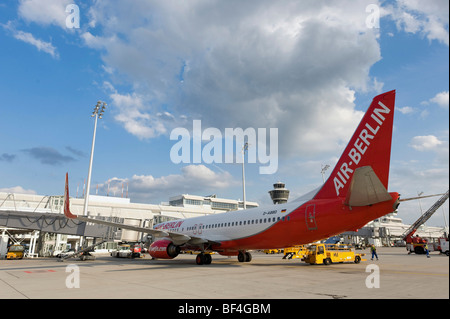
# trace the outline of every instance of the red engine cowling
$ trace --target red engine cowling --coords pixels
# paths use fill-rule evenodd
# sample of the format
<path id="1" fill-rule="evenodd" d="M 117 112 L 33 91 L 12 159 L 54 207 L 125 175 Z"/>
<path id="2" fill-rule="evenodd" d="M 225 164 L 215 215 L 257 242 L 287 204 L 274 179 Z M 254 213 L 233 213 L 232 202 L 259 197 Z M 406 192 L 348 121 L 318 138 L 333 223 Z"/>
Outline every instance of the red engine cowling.
<path id="1" fill-rule="evenodd" d="M 166 259 L 172 259 L 176 257 L 177 257 L 180 252 L 180 247 L 175 245 L 169 240 L 159 240 L 157 241 L 156 241 L 151 244 L 148 252 L 153 258 Z"/>

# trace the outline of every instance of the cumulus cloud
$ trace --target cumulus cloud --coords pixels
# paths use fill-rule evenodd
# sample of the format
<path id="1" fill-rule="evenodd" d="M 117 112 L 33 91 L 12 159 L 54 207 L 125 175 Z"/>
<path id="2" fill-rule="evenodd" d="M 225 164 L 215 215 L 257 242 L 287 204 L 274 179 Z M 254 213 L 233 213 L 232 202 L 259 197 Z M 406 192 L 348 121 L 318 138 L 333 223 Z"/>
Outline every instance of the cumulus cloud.
<path id="1" fill-rule="evenodd" d="M 416 112 L 416 109 L 412 107 L 406 106 L 404 107 L 396 107 L 396 110 L 403 114 L 408 114 Z"/>
<path id="2" fill-rule="evenodd" d="M 443 108 L 449 108 L 449 91 L 439 92 L 434 98 L 430 99 L 430 102 L 434 103 Z"/>
<path id="3" fill-rule="evenodd" d="M 109 98 L 115 114 L 114 119 L 124 127 L 126 131 L 134 135 L 140 139 L 147 139 L 156 137 L 167 133 L 169 129 L 175 127 L 186 120 L 183 118 L 175 118 L 174 115 L 167 111 L 157 111 L 153 105 L 142 95 L 136 93 L 136 92 L 123 94 L 118 92 L 111 83 L 105 81 L 104 86 L 110 93 Z"/>
<path id="4" fill-rule="evenodd" d="M 57 0 L 59 1 L 51 0 L 20 0 L 19 2 L 18 13 L 20 17 L 29 22 L 34 22 L 43 25 L 56 25 L 65 28 L 66 26 L 65 22 L 67 14 L 65 11 L 67 5 L 73 3 L 73 0 Z"/>
<path id="5" fill-rule="evenodd" d="M 230 173 L 223 171 L 218 173 L 203 165 L 189 165 L 181 168 L 181 174 L 173 174 L 165 176 L 157 177 L 150 175 L 135 175 L 131 178 L 111 178 L 101 186 L 105 193 L 109 186 L 109 192 L 118 194 L 122 192 L 122 187 L 128 187 L 129 196 L 133 201 L 140 202 L 149 202 L 156 199 L 165 198 L 167 201 L 169 197 L 181 194 L 209 192 L 227 188 L 236 184 Z"/>
<path id="6" fill-rule="evenodd" d="M 436 136 L 432 135 L 427 135 L 429 136 L 417 136 L 412 139 L 410 145 L 415 149 L 419 151 L 425 151 L 434 150 L 438 148 L 439 146 L 443 144 L 443 142 L 439 140 Z"/>
<path id="7" fill-rule="evenodd" d="M 310 155 L 324 151 L 335 151 L 347 141 L 363 114 L 355 109 L 355 91 L 380 91 L 382 84 L 369 76 L 370 67 L 381 58 L 377 30 L 366 27 L 366 7 L 374 1 L 301 2 L 293 0 L 277 1 L 191 1 L 174 5 L 174 1 L 135 1 L 132 7 L 122 1 L 94 2 L 89 11 L 90 25 L 96 27 L 82 34 L 85 45 L 102 52 L 105 66 L 132 84 L 132 92 L 110 96 L 117 107 L 124 110 L 116 118 L 129 132 L 140 138 L 149 138 L 167 133 L 170 127 L 167 121 L 156 127 L 155 117 L 169 113 L 175 120 L 186 116 L 190 119 L 201 119 L 206 127 L 279 128 L 280 153 L 293 155 L 300 153 Z"/>
<path id="8" fill-rule="evenodd" d="M 14 186 L 16 187 L 4 188 L 0 188 L 0 192 L 9 193 L 26 194 L 36 195 L 37 193 L 37 192 L 33 190 L 29 190 L 22 188 L 24 187 L 18 186 Z"/>
<path id="9" fill-rule="evenodd" d="M 431 40 L 436 40 L 449 46 L 449 2 L 440 0 L 431 0 L 427 1 L 425 6 L 423 1 L 417 0 L 397 0 L 394 5 L 387 6 L 387 9 L 383 11 L 389 15 L 396 23 L 398 29 L 410 33 L 419 33 Z"/>

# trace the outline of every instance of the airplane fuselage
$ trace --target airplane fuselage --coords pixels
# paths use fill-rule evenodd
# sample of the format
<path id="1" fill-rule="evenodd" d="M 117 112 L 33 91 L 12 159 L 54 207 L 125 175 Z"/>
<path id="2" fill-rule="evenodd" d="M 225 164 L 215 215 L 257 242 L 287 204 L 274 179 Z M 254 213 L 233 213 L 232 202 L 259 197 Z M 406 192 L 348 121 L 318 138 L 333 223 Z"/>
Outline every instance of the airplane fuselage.
<path id="1" fill-rule="evenodd" d="M 351 207 L 344 204 L 344 198 L 337 198 L 333 200 L 313 200 L 254 208 L 248 210 L 227 212 L 161 223 L 155 226 L 155 229 L 170 231 L 185 235 L 203 238 L 221 243 L 208 248 L 224 252 L 236 252 L 242 250 L 281 248 L 302 244 L 306 244 L 329 237 L 335 234 L 360 228 L 370 221 L 394 211 L 399 194 L 391 192 L 392 200 L 366 207 Z"/>

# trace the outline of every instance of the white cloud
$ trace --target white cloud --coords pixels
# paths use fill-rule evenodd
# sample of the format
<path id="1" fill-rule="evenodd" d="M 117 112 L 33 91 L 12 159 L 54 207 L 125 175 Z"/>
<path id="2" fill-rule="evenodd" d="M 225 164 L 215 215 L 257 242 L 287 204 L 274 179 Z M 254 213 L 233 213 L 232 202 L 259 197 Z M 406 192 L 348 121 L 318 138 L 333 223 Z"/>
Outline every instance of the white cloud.
<path id="1" fill-rule="evenodd" d="M 444 91 L 446 92 L 441 92 L 431 99 L 430 98 L 430 102 L 435 103 L 441 107 L 444 108 L 449 108 L 449 91 Z"/>
<path id="2" fill-rule="evenodd" d="M 115 120 L 122 124 L 127 131 L 141 139 L 152 138 L 157 136 L 166 132 L 164 126 L 148 113 L 142 112 L 144 103 L 142 98 L 136 94 L 129 94 L 123 95 L 118 93 L 114 93 L 110 95 L 112 105 L 114 105 L 119 112 L 119 114 L 115 115 Z"/>
<path id="3" fill-rule="evenodd" d="M 173 174 L 165 176 L 157 177 L 150 175 L 135 175 L 130 179 L 113 178 L 107 181 L 102 186 L 105 192 L 109 183 L 110 193 L 116 192 L 116 194 L 121 193 L 122 189 L 122 185 L 128 185 L 129 196 L 133 201 L 142 202 L 148 202 L 158 199 L 168 200 L 169 197 L 181 194 L 188 194 L 208 193 L 227 188 L 236 184 L 231 174 L 225 171 L 215 172 L 203 165 L 190 165 L 182 167 L 181 174 Z"/>
<path id="4" fill-rule="evenodd" d="M 19 40 L 32 45 L 39 50 L 49 54 L 54 58 L 58 59 L 59 55 L 55 46 L 53 46 L 51 42 L 47 42 L 36 38 L 30 33 L 19 30 L 16 30 L 11 21 L 6 24 L 0 24 L 3 28 L 11 32 L 12 36 L 18 40 Z"/>
<path id="5" fill-rule="evenodd" d="M 114 119 L 121 124 L 122 124 L 126 131 L 134 135 L 140 139 L 147 139 L 156 137 L 167 133 L 169 129 L 175 127 L 186 120 L 181 118 L 177 119 L 174 115 L 167 111 L 157 112 L 145 96 L 136 93 L 128 94 L 130 93 L 124 94 L 119 93 L 110 82 L 104 82 L 103 87 L 105 90 L 110 92 L 110 103 L 115 113 Z"/>
<path id="6" fill-rule="evenodd" d="M 0 188 L 0 192 L 9 193 L 26 194 L 36 195 L 37 193 L 36 191 L 32 190 L 27 190 L 20 186 L 14 186 L 16 187 L 4 188 Z"/>
<path id="7" fill-rule="evenodd" d="M 439 140 L 436 136 L 432 135 L 427 135 L 429 136 L 417 136 L 412 139 L 410 145 L 415 149 L 419 151 L 423 151 L 436 150 L 439 146 L 443 144 L 443 142 Z"/>
<path id="8" fill-rule="evenodd" d="M 402 113 L 403 114 L 408 114 L 416 112 L 416 109 L 412 107 L 406 106 L 404 107 L 396 107 L 396 110 Z"/>
<path id="9" fill-rule="evenodd" d="M 67 13 L 65 12 L 66 6 L 74 2 L 73 0 L 20 0 L 19 3 L 18 12 L 19 16 L 29 22 L 34 22 L 43 25 L 56 25 L 62 28 L 66 28 L 66 21 Z"/>
<path id="10" fill-rule="evenodd" d="M 86 31 L 82 36 L 87 46 L 102 51 L 104 65 L 131 83 L 133 90 L 124 96 L 139 97 L 144 106 L 118 118 L 129 131 L 140 138 L 149 138 L 163 133 L 163 129 L 158 130 L 147 114 L 163 114 L 168 111 L 176 120 L 186 115 L 191 119 L 201 119 L 206 127 L 279 128 L 280 153 L 314 155 L 318 152 L 338 150 L 347 141 L 363 114 L 355 109 L 355 90 L 380 92 L 383 84 L 369 76 L 370 67 L 381 59 L 377 30 L 366 27 L 366 7 L 374 2 L 342 0 L 329 3 L 289 0 L 284 2 L 262 1 L 252 2 L 230 1 L 191 1 L 182 3 L 170 1 L 135 1 L 133 7 L 122 1 L 95 2 L 90 9 L 91 24 L 96 26 L 95 30 Z"/>
<path id="11" fill-rule="evenodd" d="M 390 15 L 397 25 L 397 29 L 410 33 L 418 33 L 424 35 L 430 40 L 436 40 L 449 46 L 449 14 L 449 1 L 443 0 L 428 0 L 425 5 L 423 1 L 417 0 L 398 0 L 395 4 L 395 6 L 387 6 L 384 12 L 388 15 Z"/>
<path id="12" fill-rule="evenodd" d="M 13 34 L 15 38 L 24 42 L 30 44 L 34 46 L 40 51 L 42 51 L 49 54 L 54 58 L 59 58 L 59 55 L 56 48 L 50 42 L 46 42 L 42 40 L 38 39 L 37 39 L 30 33 L 16 30 Z"/>

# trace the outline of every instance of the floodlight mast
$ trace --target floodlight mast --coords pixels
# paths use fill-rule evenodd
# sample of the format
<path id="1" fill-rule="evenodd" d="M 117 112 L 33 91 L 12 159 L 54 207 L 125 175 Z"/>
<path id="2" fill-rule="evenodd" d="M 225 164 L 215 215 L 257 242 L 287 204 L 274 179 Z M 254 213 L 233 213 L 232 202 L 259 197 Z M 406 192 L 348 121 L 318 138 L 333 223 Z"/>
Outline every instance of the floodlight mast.
<path id="1" fill-rule="evenodd" d="M 245 161 L 245 151 L 247 151 L 249 146 L 248 142 L 246 142 L 243 147 L 242 150 L 242 175 L 243 193 L 243 208 L 245 211 L 246 207 L 246 201 L 245 184 L 245 167 L 244 169 Z"/>
<path id="2" fill-rule="evenodd" d="M 331 166 L 327 164 L 328 165 L 323 166 L 322 164 L 321 167 L 322 165 L 321 171 L 323 182 L 324 183 L 325 183 L 325 179 L 324 177 L 325 171 Z"/>
<path id="3" fill-rule="evenodd" d="M 95 117 L 94 125 L 94 129 L 92 143 L 90 158 L 89 168 L 88 172 L 87 185 L 85 196 L 84 208 L 83 213 L 84 216 L 87 216 L 89 199 L 91 177 L 93 158 L 95 142 L 97 125 L 98 118 L 102 119 L 104 113 L 106 108 L 107 103 L 100 101 L 98 101 L 91 116 L 91 117 Z"/>

